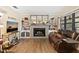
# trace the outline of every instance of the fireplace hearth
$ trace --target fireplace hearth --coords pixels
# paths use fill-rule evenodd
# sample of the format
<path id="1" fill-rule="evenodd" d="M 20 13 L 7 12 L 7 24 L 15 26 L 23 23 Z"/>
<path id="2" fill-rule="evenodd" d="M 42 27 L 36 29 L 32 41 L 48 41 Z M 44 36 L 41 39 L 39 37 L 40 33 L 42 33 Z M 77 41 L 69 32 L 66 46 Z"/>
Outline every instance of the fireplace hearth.
<path id="1" fill-rule="evenodd" d="M 45 28 L 34 28 L 33 31 L 33 35 L 36 37 L 41 37 L 45 36 Z"/>

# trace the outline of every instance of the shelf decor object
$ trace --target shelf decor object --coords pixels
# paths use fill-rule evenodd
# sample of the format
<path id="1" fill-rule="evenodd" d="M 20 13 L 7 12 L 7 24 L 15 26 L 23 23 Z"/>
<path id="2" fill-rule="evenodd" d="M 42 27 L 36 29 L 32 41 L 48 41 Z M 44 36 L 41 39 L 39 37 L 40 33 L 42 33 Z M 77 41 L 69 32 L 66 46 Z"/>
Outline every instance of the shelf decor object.
<path id="1" fill-rule="evenodd" d="M 27 17 L 25 17 L 22 21 L 22 30 L 29 30 L 29 21 Z"/>

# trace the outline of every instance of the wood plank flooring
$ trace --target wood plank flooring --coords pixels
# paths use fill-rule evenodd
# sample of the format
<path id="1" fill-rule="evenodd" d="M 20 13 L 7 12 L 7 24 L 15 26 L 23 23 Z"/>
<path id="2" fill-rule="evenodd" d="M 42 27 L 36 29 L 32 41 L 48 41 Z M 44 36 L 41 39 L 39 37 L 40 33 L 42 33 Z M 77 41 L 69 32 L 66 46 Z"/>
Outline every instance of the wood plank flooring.
<path id="1" fill-rule="evenodd" d="M 29 39 L 21 39 L 20 43 L 11 48 L 10 51 L 11 51 L 15 53 L 56 53 L 56 52 L 53 47 L 54 46 L 51 46 L 47 38 L 46 39 L 44 38 L 31 38 Z"/>

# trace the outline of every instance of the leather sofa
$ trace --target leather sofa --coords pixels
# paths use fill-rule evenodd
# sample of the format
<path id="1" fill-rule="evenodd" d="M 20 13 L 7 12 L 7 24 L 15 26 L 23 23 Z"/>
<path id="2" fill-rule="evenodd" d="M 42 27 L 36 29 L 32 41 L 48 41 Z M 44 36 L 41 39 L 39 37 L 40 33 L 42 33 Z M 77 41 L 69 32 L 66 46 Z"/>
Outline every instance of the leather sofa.
<path id="1" fill-rule="evenodd" d="M 63 41 L 64 37 L 65 39 L 69 38 L 75 40 L 75 39 L 78 40 L 79 38 L 79 36 L 77 39 L 78 34 L 79 33 L 68 30 L 65 31 L 59 30 L 55 33 L 52 33 L 52 31 L 49 35 L 49 41 L 51 45 L 53 42 L 55 50 L 58 52 L 64 52 L 62 53 L 66 52 L 64 53 L 68 52 L 66 53 L 76 51 L 76 46 L 77 48 L 78 44 L 69 44 Z"/>

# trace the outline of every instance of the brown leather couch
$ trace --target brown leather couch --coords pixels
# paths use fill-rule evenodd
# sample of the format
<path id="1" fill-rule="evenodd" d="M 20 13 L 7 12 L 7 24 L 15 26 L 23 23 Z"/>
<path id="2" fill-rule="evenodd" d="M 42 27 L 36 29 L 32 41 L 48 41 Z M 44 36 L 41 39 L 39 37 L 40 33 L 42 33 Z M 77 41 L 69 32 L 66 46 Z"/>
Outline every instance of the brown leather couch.
<path id="1" fill-rule="evenodd" d="M 74 41 L 78 35 L 78 33 L 77 32 L 73 32 L 73 31 L 68 30 L 64 32 L 65 31 L 59 30 L 57 31 L 57 33 L 53 33 L 52 32 L 49 34 L 49 41 L 51 45 L 53 43 L 54 44 L 54 47 L 57 52 L 72 52 L 74 51 L 77 50 L 75 49 L 77 47 L 77 45 L 75 46 L 75 44 L 72 45 L 72 44 L 68 44 L 67 43 L 63 41 L 64 37 L 66 40 L 67 38 L 73 39 Z M 79 38 L 78 39 L 79 39 Z M 75 47 L 75 48 L 74 47 Z"/>
<path id="2" fill-rule="evenodd" d="M 78 35 L 78 33 L 77 32 L 73 32 L 73 31 L 68 30 L 63 34 L 66 38 L 70 38 L 74 40 L 75 40 Z"/>
<path id="3" fill-rule="evenodd" d="M 53 33 L 55 34 L 51 33 L 49 35 L 49 40 L 51 44 L 53 41 L 54 44 L 62 40 L 63 38 L 63 36 L 62 35 L 58 33 Z"/>

